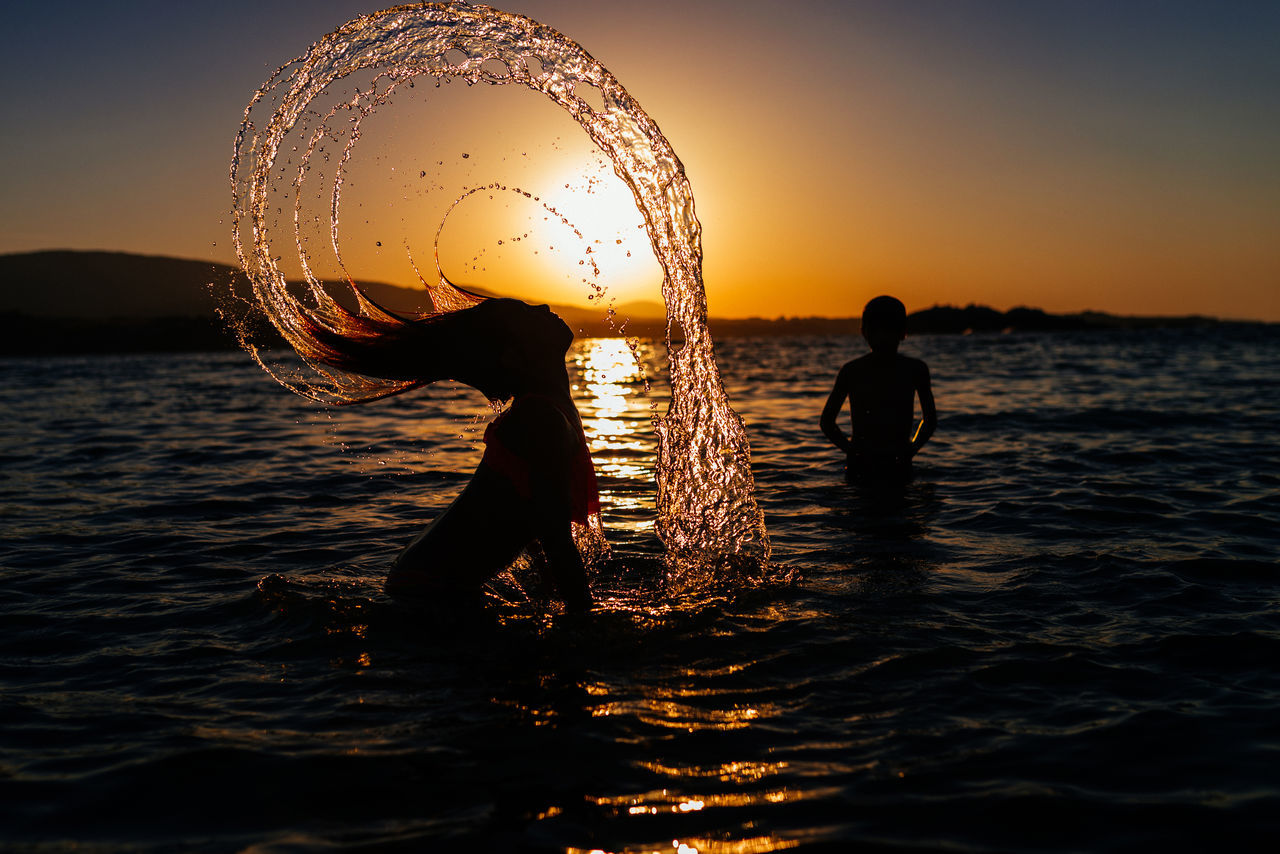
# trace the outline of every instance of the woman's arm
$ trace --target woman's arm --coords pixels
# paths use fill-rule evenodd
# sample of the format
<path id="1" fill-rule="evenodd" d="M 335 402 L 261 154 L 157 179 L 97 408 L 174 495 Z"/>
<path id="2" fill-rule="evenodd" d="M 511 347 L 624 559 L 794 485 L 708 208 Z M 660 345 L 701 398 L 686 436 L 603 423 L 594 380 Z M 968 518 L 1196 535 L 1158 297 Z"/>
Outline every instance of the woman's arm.
<path id="1" fill-rule="evenodd" d="M 581 555 L 573 539 L 571 525 L 567 520 L 561 519 L 558 524 L 548 522 L 538 535 L 547 561 L 548 573 L 560 597 L 565 603 L 567 613 L 587 613 L 591 608 L 592 602 Z"/>

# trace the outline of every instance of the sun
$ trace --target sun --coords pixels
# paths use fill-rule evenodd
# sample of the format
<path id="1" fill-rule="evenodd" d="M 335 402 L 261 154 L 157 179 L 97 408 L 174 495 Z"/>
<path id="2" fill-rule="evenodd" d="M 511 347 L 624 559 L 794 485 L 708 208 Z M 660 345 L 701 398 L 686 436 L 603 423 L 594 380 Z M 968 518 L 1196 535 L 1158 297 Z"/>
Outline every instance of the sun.
<path id="1" fill-rule="evenodd" d="M 357 215 L 351 218 L 345 242 L 376 247 L 374 252 L 411 258 L 420 273 L 431 274 L 432 240 L 438 233 L 441 268 L 448 278 L 461 286 L 531 301 L 593 309 L 642 301 L 661 303 L 662 272 L 644 227 L 644 219 L 627 187 L 602 157 L 563 146 L 551 152 L 553 162 L 537 164 L 521 158 L 486 158 L 462 184 L 462 192 L 441 206 L 449 191 L 431 196 L 403 194 L 406 212 L 402 217 L 406 231 L 417 237 L 396 248 Z M 358 199 L 350 209 L 382 207 L 387 202 L 374 197 Z"/>
<path id="2" fill-rule="evenodd" d="M 601 163 L 595 167 L 563 170 L 550 180 L 541 200 L 546 210 L 552 212 L 547 233 L 557 240 L 538 254 L 539 263 L 551 277 L 570 279 L 580 286 L 582 301 L 588 296 L 619 302 L 659 299 L 662 274 L 651 247 L 642 215 L 630 190 L 618 176 Z"/>

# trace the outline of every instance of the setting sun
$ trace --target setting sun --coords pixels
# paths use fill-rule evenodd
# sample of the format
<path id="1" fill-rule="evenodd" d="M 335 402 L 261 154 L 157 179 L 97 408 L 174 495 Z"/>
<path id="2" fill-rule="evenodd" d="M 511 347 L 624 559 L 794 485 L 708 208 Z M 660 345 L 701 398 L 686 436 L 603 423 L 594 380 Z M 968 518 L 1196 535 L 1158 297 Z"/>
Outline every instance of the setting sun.
<path id="1" fill-rule="evenodd" d="M 567 225 L 562 232 L 570 239 L 563 241 L 564 251 L 550 251 L 539 255 L 543 267 L 553 279 L 573 279 L 586 287 L 582 295 L 591 294 L 590 281 L 607 289 L 605 297 L 619 302 L 660 299 L 661 271 L 655 259 L 643 226 L 643 218 L 630 191 L 619 177 L 602 163 L 595 170 L 571 169 L 563 172 L 550 182 L 551 188 L 544 197 L 549 206 L 559 213 L 581 233 L 581 238 Z"/>

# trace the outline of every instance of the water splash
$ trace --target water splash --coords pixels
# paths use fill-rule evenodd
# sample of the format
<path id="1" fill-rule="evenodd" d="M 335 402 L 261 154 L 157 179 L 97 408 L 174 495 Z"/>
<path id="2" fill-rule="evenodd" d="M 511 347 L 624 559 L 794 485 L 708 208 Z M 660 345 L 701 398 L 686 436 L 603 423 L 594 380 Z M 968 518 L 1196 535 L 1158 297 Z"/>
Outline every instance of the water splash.
<path id="1" fill-rule="evenodd" d="M 315 43 L 306 54 L 280 68 L 253 97 L 236 140 L 230 175 L 235 196 L 234 237 L 237 255 L 253 286 L 253 298 L 241 300 L 233 325 L 243 346 L 276 378 L 299 394 L 336 404 L 369 401 L 413 387 L 413 382 L 384 380 L 343 372 L 314 361 L 302 367 L 268 362 L 256 333 L 264 319 L 302 355 L 316 329 L 339 333 L 357 321 L 369 328 L 400 322 L 360 289 L 342 261 L 339 225 L 345 170 L 361 137 L 361 124 L 398 89 L 420 78 L 524 86 L 541 93 L 572 116 L 606 156 L 634 196 L 663 276 L 662 292 L 668 315 L 667 341 L 683 339 L 683 345 L 670 348 L 671 404 L 658 421 L 658 533 L 672 555 L 768 558 L 769 543 L 756 501 L 743 422 L 729 405 L 712 351 L 702 277 L 701 231 L 684 168 L 656 124 L 613 76 L 576 42 L 528 18 L 481 6 L 446 3 L 403 6 L 355 19 Z M 328 237 L 334 260 L 354 300 L 354 308 L 343 307 L 313 270 L 303 200 L 322 164 L 329 167 Z M 435 282 L 424 281 L 435 310 L 462 308 L 475 298 L 440 275 Z M 345 78 L 363 80 L 354 93 L 323 112 L 312 106 L 330 85 Z M 288 284 L 276 247 L 284 239 L 294 245 L 305 282 L 300 288 Z M 271 114 L 261 126 L 256 117 L 268 107 Z M 330 146 L 339 146 L 335 164 Z"/>

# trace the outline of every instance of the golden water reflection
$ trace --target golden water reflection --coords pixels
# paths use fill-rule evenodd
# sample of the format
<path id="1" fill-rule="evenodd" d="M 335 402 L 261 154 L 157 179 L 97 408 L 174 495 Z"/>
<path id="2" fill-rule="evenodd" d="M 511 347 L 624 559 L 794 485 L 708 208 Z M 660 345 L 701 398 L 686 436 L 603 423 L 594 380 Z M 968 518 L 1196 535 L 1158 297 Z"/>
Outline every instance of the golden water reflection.
<path id="1" fill-rule="evenodd" d="M 733 840 L 701 838 L 672 839 L 669 845 L 660 848 L 651 846 L 637 847 L 627 847 L 619 849 L 593 849 L 567 848 L 568 854 L 764 854 L 798 847 L 799 841 L 780 838 L 770 835 Z"/>
<path id="2" fill-rule="evenodd" d="M 641 762 L 640 766 L 650 771 L 672 777 L 718 779 L 723 782 L 742 784 L 756 782 L 783 772 L 788 766 L 787 762 L 732 761 L 709 767 L 689 767 L 665 765 L 655 762 Z"/>
<path id="3" fill-rule="evenodd" d="M 611 518 L 608 524 L 637 528 L 651 526 L 655 503 L 653 491 L 634 487 L 653 483 L 656 440 L 653 428 L 656 400 L 648 378 L 654 371 L 652 345 L 620 338 L 596 338 L 579 341 L 571 356 L 573 390 L 600 483 L 602 503 L 611 517 L 631 511 L 643 511 L 643 519 L 623 520 Z"/>

